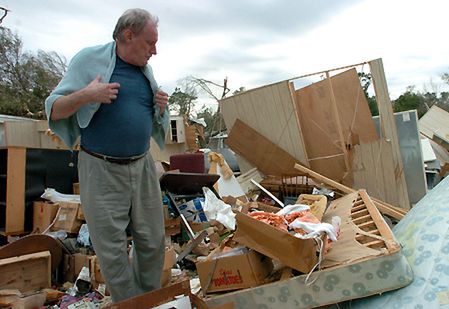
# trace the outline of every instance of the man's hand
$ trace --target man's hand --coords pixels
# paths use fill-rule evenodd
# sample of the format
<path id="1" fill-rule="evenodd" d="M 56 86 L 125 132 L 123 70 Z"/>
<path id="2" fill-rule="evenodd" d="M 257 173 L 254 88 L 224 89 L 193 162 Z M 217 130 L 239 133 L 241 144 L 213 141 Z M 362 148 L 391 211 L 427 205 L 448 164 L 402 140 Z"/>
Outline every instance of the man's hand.
<path id="1" fill-rule="evenodd" d="M 50 117 L 54 121 L 67 118 L 74 114 L 83 106 L 93 102 L 104 103 L 108 104 L 117 98 L 118 90 L 121 84 L 117 83 L 101 83 L 101 78 L 99 75 L 85 87 L 68 95 L 62 96 L 54 101 Z"/>
<path id="2" fill-rule="evenodd" d="M 97 102 L 109 104 L 110 103 L 117 98 L 118 91 L 120 84 L 115 82 L 113 83 L 101 83 L 101 78 L 99 75 L 84 89 L 87 95 L 90 99 L 89 102 Z"/>
<path id="3" fill-rule="evenodd" d="M 168 94 L 161 90 L 156 91 L 155 100 L 156 104 L 160 107 L 160 114 L 162 115 L 164 112 L 168 103 Z"/>

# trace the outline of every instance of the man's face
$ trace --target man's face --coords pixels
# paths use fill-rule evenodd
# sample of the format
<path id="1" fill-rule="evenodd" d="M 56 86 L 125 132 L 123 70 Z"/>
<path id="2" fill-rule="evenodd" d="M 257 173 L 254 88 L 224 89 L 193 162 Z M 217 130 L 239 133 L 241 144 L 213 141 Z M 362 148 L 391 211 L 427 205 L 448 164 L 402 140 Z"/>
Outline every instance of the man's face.
<path id="1" fill-rule="evenodd" d="M 149 21 L 139 34 L 131 33 L 130 38 L 127 45 L 127 54 L 128 62 L 134 65 L 139 66 L 145 66 L 151 57 L 153 55 L 157 55 L 156 45 L 158 38 L 158 33 L 157 26 Z"/>

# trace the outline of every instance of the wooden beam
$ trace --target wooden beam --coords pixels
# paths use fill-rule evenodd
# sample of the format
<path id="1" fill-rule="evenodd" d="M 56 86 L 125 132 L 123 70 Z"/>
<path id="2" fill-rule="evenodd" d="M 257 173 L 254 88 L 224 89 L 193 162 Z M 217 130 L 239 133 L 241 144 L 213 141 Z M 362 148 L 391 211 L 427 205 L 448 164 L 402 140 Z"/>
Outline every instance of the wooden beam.
<path id="1" fill-rule="evenodd" d="M 381 135 L 389 141 L 391 141 L 394 170 L 396 190 L 400 208 L 410 209 L 410 205 L 405 178 L 405 175 L 403 171 L 403 165 L 399 145 L 399 141 L 397 133 L 396 123 L 393 112 L 392 104 L 389 97 L 387 84 L 383 67 L 382 59 L 377 59 L 369 62 L 371 74 L 372 74 L 373 83 L 381 121 L 380 122 L 380 127 Z"/>
<path id="2" fill-rule="evenodd" d="M 19 233 L 24 231 L 25 207 L 25 179 L 26 157 L 26 148 L 20 147 L 8 147 L 7 152 L 7 173 L 6 196 L 6 211 L 5 234 L 7 235 L 13 233 Z"/>

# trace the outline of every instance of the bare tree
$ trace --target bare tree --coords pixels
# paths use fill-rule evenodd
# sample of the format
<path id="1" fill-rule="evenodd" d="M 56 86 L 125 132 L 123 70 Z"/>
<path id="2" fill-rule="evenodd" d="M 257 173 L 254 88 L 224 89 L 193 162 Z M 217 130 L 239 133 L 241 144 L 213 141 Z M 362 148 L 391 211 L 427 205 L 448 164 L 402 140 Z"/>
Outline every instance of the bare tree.
<path id="1" fill-rule="evenodd" d="M 18 35 L 11 32 L 8 28 L 0 27 L 0 113 L 37 118 L 43 118 L 44 101 L 62 77 L 66 69 L 66 60 L 55 52 L 47 52 L 40 50 L 36 53 L 26 52 L 22 52 L 22 42 Z"/>
<path id="2" fill-rule="evenodd" d="M 211 126 L 207 131 L 211 133 L 218 127 L 218 132 L 221 132 L 223 128 L 223 122 L 220 111 L 219 101 L 227 96 L 230 90 L 227 86 L 228 80 L 226 76 L 223 81 L 223 85 L 205 79 L 194 77 L 195 76 L 190 76 L 186 78 L 192 83 L 200 88 L 207 94 L 215 100 L 217 104 L 217 110 L 213 118 L 213 122 Z M 221 97 L 218 97 L 212 88 L 219 89 L 221 93 Z"/>
<path id="3" fill-rule="evenodd" d="M 0 7 L 0 10 L 4 12 L 3 13 L 2 17 L 0 17 L 0 25 L 2 24 L 3 20 L 6 16 L 10 10 L 7 9 L 3 7 Z"/>

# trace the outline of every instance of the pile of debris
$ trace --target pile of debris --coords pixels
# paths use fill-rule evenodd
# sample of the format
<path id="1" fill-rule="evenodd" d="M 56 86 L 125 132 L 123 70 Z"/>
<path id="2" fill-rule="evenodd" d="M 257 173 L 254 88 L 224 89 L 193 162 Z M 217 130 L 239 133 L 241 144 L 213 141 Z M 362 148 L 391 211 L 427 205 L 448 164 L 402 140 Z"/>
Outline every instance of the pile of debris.
<path id="1" fill-rule="evenodd" d="M 290 80 L 247 91 L 220 101 L 220 109 L 228 130 L 227 145 L 236 153 L 241 173 L 236 177 L 222 155 L 211 151 L 207 154 L 209 171 L 204 173 L 204 154 L 176 154 L 178 165 L 159 164 L 165 225 L 165 260 L 161 284 L 163 288 L 112 305 L 104 279 L 89 238 L 89 231 L 85 223 L 76 184 L 70 196 L 47 189 L 40 200 L 34 203 L 33 234 L 22 237 L 9 237 L 9 244 L 0 248 L 0 267 L 7 275 L 0 278 L 0 304 L 9 306 L 65 308 L 152 308 L 308 308 L 343 302 L 402 288 L 413 282 L 413 270 L 391 228 L 407 216 L 408 210 L 426 196 L 432 165 L 442 178 L 446 169 L 444 156 L 429 156 L 423 153 L 420 132 L 444 148 L 445 136 L 437 128 L 427 130 L 424 117 L 419 122 L 414 111 L 393 115 L 381 62 L 380 58 L 367 63 L 371 69 L 380 116 L 372 119 L 355 67 L 316 73 L 327 78 L 297 90 L 294 82 Z M 132 257 L 133 243 L 129 236 L 128 249 Z"/>

